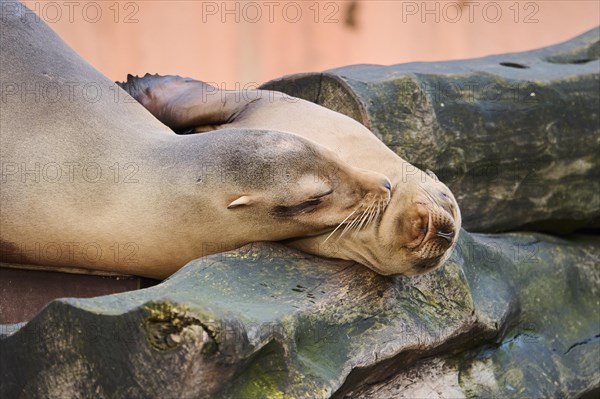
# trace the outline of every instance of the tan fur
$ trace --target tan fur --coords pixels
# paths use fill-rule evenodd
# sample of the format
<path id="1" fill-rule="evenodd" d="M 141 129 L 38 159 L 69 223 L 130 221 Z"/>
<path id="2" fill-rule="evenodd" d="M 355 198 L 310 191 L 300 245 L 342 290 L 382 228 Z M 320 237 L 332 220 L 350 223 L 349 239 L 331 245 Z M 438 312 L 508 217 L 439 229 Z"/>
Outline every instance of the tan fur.
<path id="1" fill-rule="evenodd" d="M 156 120 L 141 106 L 75 54 L 41 21 L 32 20 L 22 5 L 14 2 L 15 12 L 3 16 L 0 33 L 2 100 L 0 111 L 1 156 L 0 223 L 0 262 L 80 268 L 164 278 L 192 259 L 238 247 L 252 241 L 277 240 L 322 233 L 330 230 L 343 220 L 352 209 L 361 209 L 374 198 L 389 199 L 389 190 L 383 186 L 387 180 L 381 173 L 360 170 L 345 163 L 329 150 L 309 140 L 290 134 L 265 129 L 231 128 L 215 133 L 186 136 L 177 135 Z M 298 206 L 323 193 L 328 193 L 309 207 Z"/>
<path id="2" fill-rule="evenodd" d="M 147 84 L 145 93 L 153 95 L 152 100 L 141 94 L 136 97 L 141 103 L 161 112 L 156 114 L 161 120 L 175 124 L 180 129 L 193 129 L 198 132 L 235 127 L 272 129 L 289 132 L 315 141 L 329 148 L 353 166 L 382 173 L 391 179 L 393 189 L 391 202 L 383 213 L 354 234 L 342 234 L 342 228 L 326 241 L 327 234 L 290 241 L 289 245 L 317 255 L 354 260 L 382 274 L 420 274 L 431 270 L 443 263 L 449 256 L 456 243 L 461 223 L 460 211 L 454 197 L 447 187 L 431 174 L 419 170 L 389 149 L 365 127 L 351 118 L 315 104 L 279 93 L 262 91 L 230 92 L 207 88 L 204 83 L 187 79 L 179 81 L 174 76 L 163 80 L 157 76 L 147 75 L 143 78 L 129 78 L 129 84 Z M 169 89 L 177 81 L 174 91 Z"/>

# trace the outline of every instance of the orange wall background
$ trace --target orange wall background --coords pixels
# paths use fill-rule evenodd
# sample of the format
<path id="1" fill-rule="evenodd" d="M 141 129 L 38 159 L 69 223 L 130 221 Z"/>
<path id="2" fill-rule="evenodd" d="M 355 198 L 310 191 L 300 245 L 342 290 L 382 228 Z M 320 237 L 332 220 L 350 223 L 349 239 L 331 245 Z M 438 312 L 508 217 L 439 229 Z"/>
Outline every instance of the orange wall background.
<path id="1" fill-rule="evenodd" d="M 166 0 L 116 1 L 111 0 L 81 1 L 23 1 L 81 55 L 112 80 L 123 80 L 128 72 L 134 74 L 154 73 L 183 75 L 232 88 L 246 85 L 251 86 L 290 73 L 317 71 L 357 63 L 391 64 L 415 61 L 432 61 L 476 57 L 498 53 L 527 50 L 564 41 L 600 24 L 600 0 L 493 1 L 398 1 L 394 0 L 334 1 L 299 0 L 295 1 L 234 1 Z"/>

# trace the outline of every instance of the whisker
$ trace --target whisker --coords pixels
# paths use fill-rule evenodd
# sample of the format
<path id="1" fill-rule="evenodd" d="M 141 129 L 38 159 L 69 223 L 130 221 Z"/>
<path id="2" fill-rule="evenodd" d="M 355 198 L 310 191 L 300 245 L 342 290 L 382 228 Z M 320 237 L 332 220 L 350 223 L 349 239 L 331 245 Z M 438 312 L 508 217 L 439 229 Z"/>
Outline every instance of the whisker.
<path id="1" fill-rule="evenodd" d="M 370 210 L 368 215 L 365 219 L 365 222 L 363 226 L 361 226 L 361 229 L 365 228 L 368 226 L 372 219 L 373 215 L 375 212 L 375 206 L 373 206 L 371 210 Z"/>
<path id="2" fill-rule="evenodd" d="M 359 220 L 360 216 L 357 216 L 352 222 L 347 225 L 346 226 L 342 232 L 339 237 L 340 238 L 348 231 L 349 231 L 354 223 L 356 223 L 357 220 Z"/>
<path id="3" fill-rule="evenodd" d="M 374 200 L 366 209 L 361 222 L 356 228 L 358 230 L 362 229 L 363 225 L 367 220 L 373 208 L 374 202 Z"/>
<path id="4" fill-rule="evenodd" d="M 348 224 L 347 224 L 338 238 L 339 240 L 346 232 L 354 230 L 354 235 L 360 230 L 364 227 L 371 223 L 374 219 L 378 217 L 381 212 L 387 205 L 386 200 L 380 200 L 375 205 L 376 200 L 375 200 L 353 220 Z"/>
<path id="5" fill-rule="evenodd" d="M 326 243 L 329 238 L 348 220 L 359 208 L 357 207 L 339 224 L 338 225 L 327 237 L 324 241 L 323 243 Z"/>
<path id="6" fill-rule="evenodd" d="M 380 201 L 377 201 L 374 205 L 369 218 L 366 223 L 365 227 L 371 223 L 374 219 L 378 213 L 379 205 Z"/>
<path id="7" fill-rule="evenodd" d="M 373 213 L 367 222 L 367 226 L 371 224 L 376 217 L 377 219 L 377 215 L 379 215 L 379 201 L 377 201 L 377 207 L 373 207 Z"/>
<path id="8" fill-rule="evenodd" d="M 342 236 L 346 231 L 350 231 L 353 227 L 358 222 L 360 221 L 364 213 L 364 211 L 362 211 L 352 222 L 348 224 L 344 230 L 343 229 Z"/>
<path id="9" fill-rule="evenodd" d="M 361 221 L 357 226 L 355 229 L 354 234 L 355 235 L 361 230 L 363 226 L 365 221 L 367 220 L 369 213 L 374 204 L 376 200 L 373 200 L 373 201 L 365 211 L 363 214 L 362 220 Z"/>
<path id="10" fill-rule="evenodd" d="M 376 217 L 379 213 L 379 208 L 380 202 L 378 201 L 375 208 L 374 206 L 372 211 L 371 214 L 371 215 L 367 221 L 365 227 L 369 225 Z"/>
<path id="11" fill-rule="evenodd" d="M 347 231 L 351 231 L 356 224 L 359 223 L 363 216 L 365 211 L 362 211 L 352 222 L 348 224 L 344 230 L 342 232 L 340 236 L 340 239 L 346 232 Z"/>

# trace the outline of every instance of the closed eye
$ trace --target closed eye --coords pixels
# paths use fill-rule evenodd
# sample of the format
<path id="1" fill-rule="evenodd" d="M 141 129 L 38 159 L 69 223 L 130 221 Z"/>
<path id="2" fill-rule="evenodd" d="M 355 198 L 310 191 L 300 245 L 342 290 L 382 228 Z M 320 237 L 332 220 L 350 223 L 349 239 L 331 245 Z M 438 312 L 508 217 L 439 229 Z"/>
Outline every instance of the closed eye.
<path id="1" fill-rule="evenodd" d="M 309 206 L 316 205 L 322 202 L 322 198 L 333 193 L 334 189 L 330 189 L 330 190 L 321 194 L 316 195 L 312 197 L 298 205 L 299 206 Z"/>
<path id="2" fill-rule="evenodd" d="M 315 200 L 315 199 L 319 199 L 326 196 L 331 194 L 335 190 L 331 189 L 330 190 L 324 193 L 311 197 L 308 201 Z"/>
<path id="3" fill-rule="evenodd" d="M 277 206 L 272 209 L 272 214 L 277 217 L 288 217 L 296 215 L 302 213 L 308 213 L 315 210 L 315 207 L 322 202 L 322 198 L 332 193 L 334 191 L 329 189 L 329 191 L 312 197 L 305 201 L 297 205 L 287 206 Z"/>

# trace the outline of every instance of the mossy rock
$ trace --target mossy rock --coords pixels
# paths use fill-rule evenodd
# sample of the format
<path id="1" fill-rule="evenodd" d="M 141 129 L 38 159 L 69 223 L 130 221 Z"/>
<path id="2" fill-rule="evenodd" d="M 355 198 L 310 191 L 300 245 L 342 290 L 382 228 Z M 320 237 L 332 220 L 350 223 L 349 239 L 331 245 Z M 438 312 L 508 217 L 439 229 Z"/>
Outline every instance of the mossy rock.
<path id="1" fill-rule="evenodd" d="M 462 231 L 458 248 L 445 266 L 423 277 L 382 277 L 355 263 L 320 259 L 277 244 L 257 243 L 229 252 L 195 260 L 157 287 L 90 299 L 60 299 L 49 304 L 37 317 L 0 340 L 1 397 L 41 397 L 284 398 L 372 397 L 364 389 L 381 386 L 381 381 L 412 375 L 415 384 L 428 382 L 422 371 L 433 372 L 428 362 L 439 362 L 456 377 L 456 388 L 469 396 L 483 395 L 489 387 L 499 397 L 545 394 L 573 396 L 598 386 L 597 360 L 600 356 L 598 299 L 600 250 L 597 239 L 581 238 L 567 241 L 537 234 L 471 235 Z M 485 375 L 489 384 L 480 387 L 481 375 Z"/>

